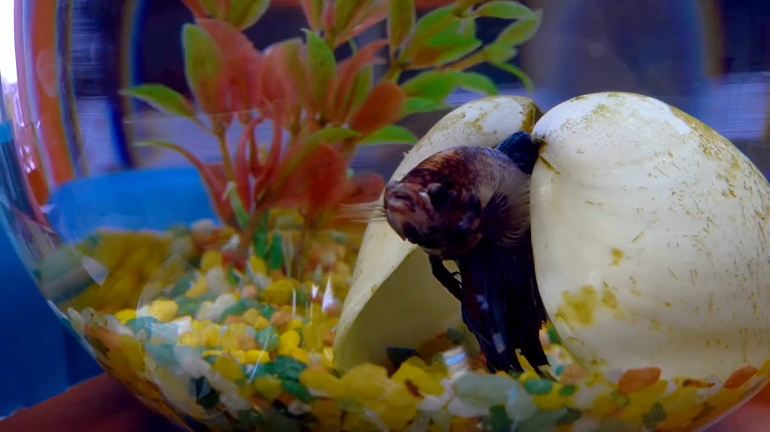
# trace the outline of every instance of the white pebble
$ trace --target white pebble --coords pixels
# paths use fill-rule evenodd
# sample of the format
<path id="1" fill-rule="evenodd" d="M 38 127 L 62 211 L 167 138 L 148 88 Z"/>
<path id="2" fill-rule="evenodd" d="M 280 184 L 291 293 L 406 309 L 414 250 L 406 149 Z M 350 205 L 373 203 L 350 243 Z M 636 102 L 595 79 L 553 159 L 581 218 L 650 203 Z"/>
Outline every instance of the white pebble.
<path id="1" fill-rule="evenodd" d="M 221 267 L 214 267 L 209 270 L 206 274 L 206 281 L 210 291 L 217 295 L 221 295 L 226 293 L 229 291 L 229 287 L 225 278 L 224 273 Z"/>
<path id="2" fill-rule="evenodd" d="M 311 410 L 310 406 L 295 399 L 290 404 L 287 408 L 288 412 L 294 415 L 300 416 L 309 413 Z"/>
<path id="3" fill-rule="evenodd" d="M 175 319 L 171 324 L 175 325 L 177 330 L 177 334 L 179 335 L 190 332 L 192 329 L 191 325 L 192 321 L 191 317 L 187 316 L 181 318 Z"/>
<path id="4" fill-rule="evenodd" d="M 592 407 L 595 399 L 601 394 L 609 394 L 611 390 L 608 386 L 602 383 L 598 383 L 592 386 L 580 386 L 580 387 L 574 396 L 574 408 L 579 409 L 588 409 Z"/>
<path id="5" fill-rule="evenodd" d="M 192 239 L 189 237 L 178 237 L 173 239 L 170 245 L 169 250 L 169 256 L 187 256 L 193 251 L 194 247 Z"/>
<path id="6" fill-rule="evenodd" d="M 576 432 L 596 432 L 599 428 L 599 422 L 593 418 L 587 417 L 583 417 L 573 423 L 571 431 Z"/>
<path id="7" fill-rule="evenodd" d="M 419 410 L 432 412 L 440 410 L 446 406 L 454 394 L 452 384 L 452 380 L 448 378 L 444 378 L 440 382 L 444 388 L 444 393 L 440 396 L 424 395 L 422 400 L 418 405 Z"/>
<path id="8" fill-rule="evenodd" d="M 431 414 L 431 418 L 436 426 L 438 427 L 441 432 L 449 432 L 451 429 L 451 420 L 452 416 L 449 412 L 445 410 L 437 411 Z"/>
<path id="9" fill-rule="evenodd" d="M 526 420 L 537 412 L 537 408 L 533 400 L 532 396 L 525 391 L 517 391 L 514 399 L 507 402 L 505 406 L 506 413 L 511 420 L 518 421 Z"/>
<path id="10" fill-rule="evenodd" d="M 209 301 L 203 301 L 200 305 L 198 310 L 196 313 L 196 320 L 200 321 L 211 320 L 217 318 L 212 315 L 213 306 L 213 302 Z"/>
<path id="11" fill-rule="evenodd" d="M 205 375 L 211 368 L 210 364 L 201 358 L 199 354 L 192 349 L 187 349 L 190 347 L 176 346 L 174 349 L 175 355 L 180 365 L 187 375 L 196 379 Z"/>
<path id="12" fill-rule="evenodd" d="M 418 412 L 412 423 L 406 430 L 406 432 L 423 432 L 428 430 L 429 423 L 431 418 L 429 414 L 425 412 Z"/>
<path id="13" fill-rule="evenodd" d="M 193 223 L 191 226 L 191 232 L 195 234 L 207 235 L 213 231 L 216 227 L 214 221 L 210 219 L 203 219 Z"/>
<path id="14" fill-rule="evenodd" d="M 722 384 L 718 378 L 714 376 L 710 376 L 704 380 L 704 382 L 714 384 L 708 388 L 702 388 L 697 390 L 696 395 L 702 400 L 708 399 L 711 396 L 717 393 L 721 390 Z"/>
<path id="15" fill-rule="evenodd" d="M 216 313 L 216 318 L 218 319 L 226 309 L 235 304 L 237 300 L 235 296 L 231 294 L 223 294 L 218 297 L 213 304 L 212 309 L 212 314 Z"/>
<path id="16" fill-rule="evenodd" d="M 145 317 L 150 316 L 149 313 L 149 305 L 145 305 L 137 309 L 136 313 L 136 317 Z"/>
<path id="17" fill-rule="evenodd" d="M 214 388 L 222 393 L 234 393 L 234 394 L 238 392 L 238 386 L 214 370 L 210 369 L 205 373 L 205 377 L 211 385 Z"/>
<path id="18" fill-rule="evenodd" d="M 456 416 L 464 418 L 482 417 L 488 414 L 488 410 L 484 408 L 475 407 L 467 404 L 456 398 L 455 398 L 450 401 L 448 407 L 448 411 Z"/>

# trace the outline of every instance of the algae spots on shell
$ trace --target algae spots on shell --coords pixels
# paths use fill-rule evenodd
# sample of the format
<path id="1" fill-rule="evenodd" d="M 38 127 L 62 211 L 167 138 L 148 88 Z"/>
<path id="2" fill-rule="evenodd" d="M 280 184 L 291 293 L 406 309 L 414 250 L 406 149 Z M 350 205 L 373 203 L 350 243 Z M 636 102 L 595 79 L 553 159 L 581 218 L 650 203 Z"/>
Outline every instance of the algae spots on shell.
<path id="1" fill-rule="evenodd" d="M 612 265 L 615 266 L 620 266 L 620 262 L 622 261 L 625 256 L 622 250 L 616 248 L 612 248 L 611 251 L 612 261 Z"/>
<path id="2" fill-rule="evenodd" d="M 595 319 L 595 310 L 599 301 L 599 296 L 595 287 L 588 285 L 581 287 L 576 293 L 568 292 L 562 292 L 563 304 L 557 311 L 556 316 L 569 325 L 574 325 L 589 326 L 593 324 Z"/>

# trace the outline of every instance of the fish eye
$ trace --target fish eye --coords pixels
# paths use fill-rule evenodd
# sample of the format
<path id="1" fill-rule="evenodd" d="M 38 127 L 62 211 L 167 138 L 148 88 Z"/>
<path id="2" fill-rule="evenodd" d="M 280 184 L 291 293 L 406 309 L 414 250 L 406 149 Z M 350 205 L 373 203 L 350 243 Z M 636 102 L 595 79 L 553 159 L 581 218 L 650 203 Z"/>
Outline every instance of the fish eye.
<path id="1" fill-rule="evenodd" d="M 439 183 L 433 183 L 428 186 L 426 192 L 430 198 L 431 203 L 436 210 L 440 210 L 446 207 L 450 200 L 452 195 L 452 193 L 448 188 L 443 185 Z"/>

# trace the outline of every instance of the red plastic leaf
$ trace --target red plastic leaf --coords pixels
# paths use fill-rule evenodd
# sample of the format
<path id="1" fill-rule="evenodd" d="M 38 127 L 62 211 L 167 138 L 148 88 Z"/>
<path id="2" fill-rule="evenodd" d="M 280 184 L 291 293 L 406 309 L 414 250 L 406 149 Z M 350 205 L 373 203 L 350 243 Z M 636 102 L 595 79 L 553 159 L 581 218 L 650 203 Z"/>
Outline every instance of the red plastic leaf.
<path id="1" fill-rule="evenodd" d="M 376 173 L 364 173 L 357 174 L 348 180 L 346 187 L 345 196 L 341 199 L 340 204 L 347 205 L 371 202 L 377 200 L 384 190 L 386 183 L 382 176 Z"/>
<path id="2" fill-rule="evenodd" d="M 226 87 L 228 75 L 223 53 L 212 37 L 200 27 L 192 24 L 188 24 L 183 27 L 182 34 L 185 64 L 185 71 L 188 83 L 198 103 L 206 113 L 212 115 L 228 112 L 226 102 L 227 96 Z"/>
<path id="3" fill-rule="evenodd" d="M 391 81 L 382 81 L 375 85 L 372 89 L 356 112 L 350 118 L 349 125 L 351 129 L 359 131 L 362 135 L 366 135 L 394 122 L 400 118 L 400 114 L 406 100 L 406 96 L 399 86 Z"/>
<path id="4" fill-rule="evenodd" d="M 235 27 L 223 21 L 212 19 L 198 19 L 198 25 L 206 31 L 216 43 L 222 53 L 229 72 L 228 91 L 231 101 L 231 111 L 238 112 L 246 112 L 258 106 L 259 100 L 259 91 L 260 67 L 262 60 L 262 55 L 245 35 Z"/>
<path id="5" fill-rule="evenodd" d="M 323 8 L 323 0 L 300 0 L 300 4 L 302 8 L 305 17 L 311 29 L 315 30 L 319 30 L 321 26 L 321 15 Z"/>
<path id="6" fill-rule="evenodd" d="M 331 88 L 333 96 L 333 101 L 334 105 L 333 110 L 335 118 L 339 118 L 343 119 L 347 116 L 348 112 L 340 112 L 348 99 L 351 97 L 351 92 L 354 86 L 356 77 L 361 70 L 368 65 L 377 63 L 381 60 L 375 56 L 377 52 L 389 43 L 385 40 L 373 42 L 363 47 L 350 57 L 339 64 L 334 84 Z"/>
<path id="7" fill-rule="evenodd" d="M 203 7 L 198 0 L 182 0 L 182 2 L 190 11 L 196 19 L 204 17 L 208 15 L 206 11 Z"/>
<path id="8" fill-rule="evenodd" d="M 321 144 L 305 157 L 288 176 L 281 191 L 281 198 L 275 205 L 288 206 L 293 206 L 306 204 L 308 212 L 312 214 L 324 208 L 337 203 L 344 195 L 346 191 L 346 175 L 347 165 L 339 152 L 333 147 L 327 144 Z"/>
<path id="9" fill-rule="evenodd" d="M 323 27 L 327 30 L 332 29 L 334 24 L 334 0 L 324 0 L 324 7 L 322 13 L 322 19 L 321 17 Z"/>
<path id="10" fill-rule="evenodd" d="M 250 182 L 249 176 L 250 172 L 250 160 L 247 154 L 247 145 L 251 140 L 254 128 L 264 120 L 260 117 L 249 122 L 243 132 L 236 147 L 235 159 L 234 163 L 235 179 L 236 186 L 240 200 L 247 211 L 251 211 L 251 205 Z"/>

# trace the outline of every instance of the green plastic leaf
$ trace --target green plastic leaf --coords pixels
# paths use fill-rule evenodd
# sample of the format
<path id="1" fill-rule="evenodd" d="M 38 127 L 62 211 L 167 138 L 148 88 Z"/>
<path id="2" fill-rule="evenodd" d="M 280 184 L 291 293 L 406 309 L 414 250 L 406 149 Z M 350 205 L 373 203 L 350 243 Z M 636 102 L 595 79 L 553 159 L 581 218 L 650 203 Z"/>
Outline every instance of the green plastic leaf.
<path id="1" fill-rule="evenodd" d="M 514 47 L 498 43 L 494 43 L 484 47 L 484 52 L 485 58 L 488 62 L 493 63 L 503 63 L 507 62 L 513 58 L 518 54 L 518 50 Z"/>
<path id="2" fill-rule="evenodd" d="M 423 16 L 415 25 L 412 33 L 407 42 L 408 47 L 423 46 L 426 42 L 459 19 L 454 13 L 454 6 L 444 6 L 446 7 L 437 8 Z"/>
<path id="3" fill-rule="evenodd" d="M 541 13 L 539 12 L 535 12 L 536 16 L 532 18 L 519 20 L 507 26 L 498 36 L 494 43 L 509 46 L 518 46 L 531 39 L 535 34 L 539 28 L 540 24 L 540 17 Z"/>
<path id="4" fill-rule="evenodd" d="M 333 51 L 318 35 L 311 31 L 307 30 L 302 30 L 306 33 L 307 43 L 308 63 L 309 73 L 313 81 L 313 100 L 319 108 L 324 105 L 326 94 L 336 70 L 336 60 Z"/>
<path id="5" fill-rule="evenodd" d="M 472 72 L 457 73 L 457 82 L 459 87 L 485 95 L 489 96 L 498 94 L 498 90 L 497 87 L 493 81 L 487 77 L 481 74 Z"/>
<path id="6" fill-rule="evenodd" d="M 223 55 L 215 41 L 201 28 L 192 24 L 186 24 L 182 31 L 182 37 L 185 65 L 185 72 L 188 83 L 197 101 L 208 114 L 219 114 L 224 96 L 220 85 L 225 66 Z"/>
<path id="7" fill-rule="evenodd" d="M 359 132 L 344 128 L 336 127 L 330 127 L 316 131 L 306 138 L 305 143 L 306 146 L 313 146 L 324 142 L 334 144 L 348 138 L 354 138 L 360 136 Z"/>
<path id="8" fill-rule="evenodd" d="M 424 72 L 405 82 L 402 87 L 407 97 L 417 97 L 430 99 L 437 102 L 442 102 L 449 96 L 458 85 L 457 72 L 449 71 L 432 70 Z"/>
<path id="9" fill-rule="evenodd" d="M 121 90 L 120 94 L 133 97 L 142 101 L 163 112 L 189 118 L 195 118 L 195 113 L 193 108 L 183 95 L 168 87 L 160 84 L 144 84 L 130 88 Z"/>
<path id="10" fill-rule="evenodd" d="M 270 247 L 267 259 L 267 265 L 270 270 L 275 270 L 281 268 L 284 262 L 283 245 L 283 241 L 282 236 L 278 233 L 274 233 L 270 242 Z"/>
<path id="11" fill-rule="evenodd" d="M 236 217 L 238 222 L 241 227 L 247 227 L 249 220 L 249 216 L 245 209 L 239 196 L 238 196 L 236 184 L 230 181 L 227 186 L 225 191 L 225 195 Z"/>
<path id="12" fill-rule="evenodd" d="M 350 25 L 356 13 L 361 6 L 363 2 L 359 0 L 336 0 L 333 2 L 334 6 L 334 23 L 333 34 L 338 35 L 344 32 Z"/>
<path id="13" fill-rule="evenodd" d="M 354 85 L 351 92 L 353 98 L 353 102 L 349 112 L 354 112 L 363 102 L 373 85 L 373 69 L 371 65 L 362 69 L 356 76 Z"/>
<path id="14" fill-rule="evenodd" d="M 255 231 L 253 239 L 253 243 L 256 255 L 263 260 L 267 259 L 269 248 L 268 236 L 269 220 L 269 212 L 263 212 L 259 217 L 258 227 Z"/>
<path id="15" fill-rule="evenodd" d="M 531 93 L 534 89 L 534 85 L 531 79 L 527 74 L 517 67 L 508 63 L 491 63 L 492 65 L 509 73 L 515 76 L 522 82 L 525 87 L 526 91 Z"/>
<path id="16" fill-rule="evenodd" d="M 416 113 L 436 111 L 447 107 L 448 105 L 443 103 L 437 102 L 431 99 L 416 97 L 411 97 L 406 100 L 401 116 L 405 116 Z"/>
<path id="17" fill-rule="evenodd" d="M 475 11 L 474 15 L 477 17 L 487 17 L 507 19 L 511 19 L 532 18 L 536 16 L 536 13 L 519 2 L 511 1 L 494 1 L 484 4 Z"/>
<path id="18" fill-rule="evenodd" d="M 399 143 L 414 144 L 419 140 L 416 136 L 404 127 L 396 125 L 388 125 L 374 132 L 362 140 L 358 142 L 358 145 L 370 145 L 380 143 L 387 143 L 394 144 Z"/>
<path id="19" fill-rule="evenodd" d="M 270 4 L 270 0 L 230 0 L 230 15 L 228 22 L 239 29 L 244 30 L 254 25 L 265 13 L 267 11 Z"/>
<path id="20" fill-rule="evenodd" d="M 454 35 L 454 39 L 449 39 L 445 45 L 427 46 L 417 52 L 413 58 L 410 65 L 410 69 L 444 65 L 458 60 L 477 50 L 483 43 L 474 37 L 468 38 L 461 35 Z"/>
<path id="21" fill-rule="evenodd" d="M 387 25 L 391 54 L 395 51 L 408 36 L 414 27 L 416 19 L 416 10 L 414 0 L 391 0 L 389 14 L 387 20 Z"/>

